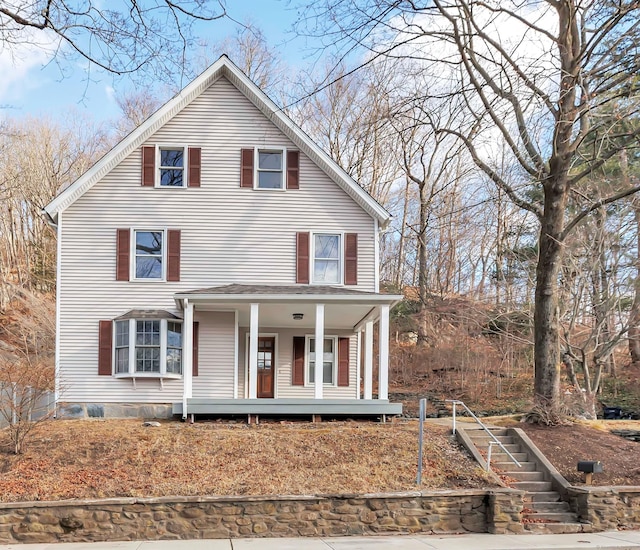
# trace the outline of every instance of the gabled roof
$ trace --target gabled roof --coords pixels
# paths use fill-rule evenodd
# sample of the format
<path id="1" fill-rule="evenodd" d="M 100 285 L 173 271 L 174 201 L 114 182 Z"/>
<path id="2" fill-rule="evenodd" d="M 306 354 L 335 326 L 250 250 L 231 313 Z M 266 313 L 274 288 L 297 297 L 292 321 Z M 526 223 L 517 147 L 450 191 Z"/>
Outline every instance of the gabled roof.
<path id="1" fill-rule="evenodd" d="M 56 223 L 58 215 L 70 206 L 130 154 L 148 140 L 151 136 L 221 77 L 225 77 L 252 103 L 270 120 L 305 154 L 314 162 L 341 188 L 384 228 L 392 217 L 383 207 L 343 170 L 301 129 L 225 55 L 224 55 L 113 148 L 77 180 L 60 194 L 43 209 Z"/>

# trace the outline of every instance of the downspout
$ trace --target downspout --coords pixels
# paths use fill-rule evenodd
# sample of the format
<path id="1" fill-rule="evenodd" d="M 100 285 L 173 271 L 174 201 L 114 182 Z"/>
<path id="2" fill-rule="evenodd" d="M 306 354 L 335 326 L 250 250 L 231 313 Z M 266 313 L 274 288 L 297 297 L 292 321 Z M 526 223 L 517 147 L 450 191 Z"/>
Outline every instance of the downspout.
<path id="1" fill-rule="evenodd" d="M 56 300 L 55 323 L 56 328 L 55 339 L 54 372 L 54 418 L 58 417 L 58 408 L 61 390 L 60 377 L 60 327 L 61 279 L 61 261 L 62 239 L 62 212 L 58 213 L 58 218 L 57 222 L 44 208 L 41 211 L 45 217 L 48 225 L 56 230 Z"/>

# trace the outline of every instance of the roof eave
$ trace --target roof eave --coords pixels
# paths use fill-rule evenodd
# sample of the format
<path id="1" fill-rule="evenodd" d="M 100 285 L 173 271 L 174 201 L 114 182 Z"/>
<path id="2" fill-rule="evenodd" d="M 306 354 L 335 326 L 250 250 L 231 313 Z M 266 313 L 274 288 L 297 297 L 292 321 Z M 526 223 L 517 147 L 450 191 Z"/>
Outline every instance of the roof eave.
<path id="1" fill-rule="evenodd" d="M 219 303 L 278 303 L 287 302 L 310 303 L 338 303 L 387 304 L 392 307 L 404 299 L 402 295 L 380 294 L 345 294 L 341 295 L 331 294 L 223 294 L 202 292 L 198 293 L 188 293 L 174 293 L 174 300 L 182 307 L 183 300 L 187 299 L 196 302 Z"/>

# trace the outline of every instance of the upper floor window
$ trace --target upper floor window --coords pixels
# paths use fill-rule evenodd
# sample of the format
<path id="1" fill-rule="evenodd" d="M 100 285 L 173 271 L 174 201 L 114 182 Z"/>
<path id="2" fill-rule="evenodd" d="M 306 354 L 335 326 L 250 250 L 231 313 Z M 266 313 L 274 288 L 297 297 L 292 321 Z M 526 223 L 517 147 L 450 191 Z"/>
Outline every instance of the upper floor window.
<path id="1" fill-rule="evenodd" d="M 253 148 L 241 149 L 240 186 L 245 188 L 258 189 L 299 189 L 300 163 L 300 152 L 296 150 L 288 150 L 282 147 L 265 148 Z"/>
<path id="2" fill-rule="evenodd" d="M 341 284 L 341 235 L 337 234 L 327 234 L 315 233 L 313 241 L 313 265 L 312 269 L 313 279 L 313 283 L 328 284 Z"/>
<path id="3" fill-rule="evenodd" d="M 140 229 L 118 228 L 116 232 L 116 281 L 162 281 L 175 282 L 180 281 L 181 229 Z"/>
<path id="4" fill-rule="evenodd" d="M 159 185 L 163 187 L 184 187 L 185 179 L 185 147 L 159 147 Z"/>
<path id="5" fill-rule="evenodd" d="M 156 231 L 134 230 L 135 254 L 135 279 L 151 279 L 162 280 L 164 275 L 163 273 L 164 255 L 164 231 Z"/>
<path id="6" fill-rule="evenodd" d="M 147 187 L 181 188 L 186 187 L 201 187 L 202 150 L 198 147 L 192 147 L 167 145 L 142 146 L 142 170 L 141 185 Z"/>
<path id="7" fill-rule="evenodd" d="M 284 180 L 283 175 L 283 151 L 279 150 L 258 150 L 257 177 L 257 188 L 264 189 L 282 189 Z"/>

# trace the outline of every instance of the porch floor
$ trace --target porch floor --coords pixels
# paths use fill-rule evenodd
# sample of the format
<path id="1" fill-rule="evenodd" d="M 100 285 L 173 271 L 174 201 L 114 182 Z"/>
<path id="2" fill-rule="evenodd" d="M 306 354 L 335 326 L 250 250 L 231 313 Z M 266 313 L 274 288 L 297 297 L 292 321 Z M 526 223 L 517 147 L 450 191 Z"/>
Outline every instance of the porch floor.
<path id="1" fill-rule="evenodd" d="M 266 398 L 254 399 L 223 399 L 191 398 L 187 401 L 187 414 L 221 414 L 225 415 L 246 414 L 289 415 L 342 415 L 357 416 L 398 415 L 402 413 L 402 403 L 391 403 L 387 400 L 341 399 L 270 399 Z M 183 411 L 183 402 L 173 403 L 172 410 L 174 415 L 181 415 Z"/>

